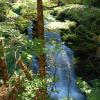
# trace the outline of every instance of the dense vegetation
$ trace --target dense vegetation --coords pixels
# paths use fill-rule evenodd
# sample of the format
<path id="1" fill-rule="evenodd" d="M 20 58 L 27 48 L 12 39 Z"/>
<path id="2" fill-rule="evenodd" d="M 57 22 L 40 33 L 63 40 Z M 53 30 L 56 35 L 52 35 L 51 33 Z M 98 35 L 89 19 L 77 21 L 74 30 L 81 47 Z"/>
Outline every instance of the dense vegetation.
<path id="1" fill-rule="evenodd" d="M 45 26 L 44 30 L 41 15 L 39 18 L 39 13 L 43 14 L 42 13 L 37 11 L 37 10 L 39 3 L 37 4 L 31 0 L 0 0 L 0 87 L 0 100 L 8 100 L 9 97 L 12 100 L 48 100 L 50 99 L 48 95 L 46 93 L 46 85 L 51 82 L 53 81 L 53 79 L 44 75 L 46 74 L 44 66 L 45 60 L 44 54 L 47 50 L 43 49 L 45 44 L 44 42 L 43 33 L 41 36 L 41 33 L 47 30 L 48 30 L 52 32 L 59 32 L 61 36 L 63 41 L 68 47 L 72 48 L 75 54 L 75 70 L 77 74 L 78 77 L 77 84 L 86 95 L 88 99 L 89 100 L 98 100 L 100 91 L 100 9 L 100 5 L 99 0 L 50 0 L 45 2 L 45 0 L 44 0 L 43 4 L 45 5 L 43 6 L 44 12 L 44 22 L 45 24 L 45 20 L 49 22 L 54 20 L 59 23 L 55 28 L 54 24 L 52 24 L 48 27 Z M 33 57 L 39 58 L 40 66 L 39 74 L 37 76 L 36 74 L 32 72 L 32 65 Z M 27 29 L 31 27 L 34 34 L 33 33 L 33 38 L 29 40 L 29 35 Z M 34 26 L 31 21 L 35 22 Z M 39 25 L 39 20 L 42 24 L 42 27 L 40 23 Z M 39 97 L 37 96 L 40 95 Z"/>

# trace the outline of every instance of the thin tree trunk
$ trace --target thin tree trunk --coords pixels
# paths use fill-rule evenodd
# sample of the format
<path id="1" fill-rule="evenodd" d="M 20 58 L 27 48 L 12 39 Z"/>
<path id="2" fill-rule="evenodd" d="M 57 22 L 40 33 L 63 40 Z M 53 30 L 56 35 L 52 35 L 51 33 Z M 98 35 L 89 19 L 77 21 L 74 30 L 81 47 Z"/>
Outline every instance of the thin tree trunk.
<path id="1" fill-rule="evenodd" d="M 44 24 L 43 11 L 43 7 L 42 0 L 37 0 L 37 30 L 39 38 L 44 40 L 45 42 L 44 35 Z M 46 64 L 45 59 L 45 54 L 41 54 L 43 55 L 40 55 L 39 60 L 39 65 L 40 67 L 39 68 L 40 76 L 43 80 L 45 77 L 45 72 L 46 74 L 45 68 Z M 44 42 L 43 49 L 45 47 L 45 43 Z"/>
<path id="2" fill-rule="evenodd" d="M 31 74 L 30 74 L 28 69 L 26 65 L 24 63 L 21 57 L 17 60 L 16 64 L 18 64 L 20 68 L 25 74 L 28 80 L 32 80 L 32 78 Z"/>
<path id="3" fill-rule="evenodd" d="M 7 68 L 7 65 L 4 54 L 3 47 L 3 39 L 0 39 L 0 69 L 2 73 L 2 77 L 5 84 L 9 79 L 8 70 Z"/>
<path id="4" fill-rule="evenodd" d="M 42 0 L 37 0 L 37 29 L 38 37 L 41 39 L 45 41 L 44 37 L 44 24 L 43 11 L 43 4 Z M 46 72 L 45 68 L 46 64 L 45 59 L 45 54 L 41 54 L 39 58 L 39 72 L 41 80 L 44 80 L 45 78 Z M 36 92 L 38 92 L 35 98 L 35 100 L 47 100 L 46 97 L 46 88 L 38 88 L 40 89 Z M 43 49 L 45 47 L 45 43 L 44 41 Z M 40 96 L 40 98 L 36 98 L 38 97 L 39 94 Z"/>

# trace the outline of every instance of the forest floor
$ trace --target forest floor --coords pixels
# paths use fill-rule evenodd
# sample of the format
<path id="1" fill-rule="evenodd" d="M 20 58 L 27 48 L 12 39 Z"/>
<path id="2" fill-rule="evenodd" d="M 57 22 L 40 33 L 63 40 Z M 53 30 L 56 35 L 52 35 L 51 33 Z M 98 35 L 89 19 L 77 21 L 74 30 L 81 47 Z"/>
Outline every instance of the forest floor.
<path id="1" fill-rule="evenodd" d="M 0 100 L 8 100 L 9 94 L 8 87 L 5 86 L 7 85 L 2 85 L 0 88 Z"/>

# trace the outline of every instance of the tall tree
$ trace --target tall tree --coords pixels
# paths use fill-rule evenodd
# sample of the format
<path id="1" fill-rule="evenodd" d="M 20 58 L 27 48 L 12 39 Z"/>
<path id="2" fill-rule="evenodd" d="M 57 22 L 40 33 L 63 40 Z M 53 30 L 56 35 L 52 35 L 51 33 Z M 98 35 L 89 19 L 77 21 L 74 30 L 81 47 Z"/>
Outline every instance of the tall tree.
<path id="1" fill-rule="evenodd" d="M 44 41 L 45 41 L 44 36 L 44 23 L 43 10 L 43 4 L 42 0 L 37 0 L 37 29 L 38 37 Z M 45 80 L 45 76 L 46 72 L 45 67 L 46 66 L 45 55 L 43 52 L 43 48 L 45 47 L 45 42 L 43 42 L 43 46 L 42 51 L 43 54 L 40 55 L 39 60 L 39 72 L 41 80 Z M 46 89 L 44 88 L 40 88 L 39 91 L 40 98 L 37 100 L 46 100 Z"/>
<path id="2" fill-rule="evenodd" d="M 43 41 L 45 41 L 44 36 L 44 24 L 43 11 L 43 4 L 42 0 L 37 0 L 37 30 L 39 38 L 43 40 Z M 41 56 L 40 54 L 39 61 L 39 66 L 40 64 L 39 70 L 41 78 L 45 78 L 45 72 L 46 74 L 45 70 L 45 66 L 46 64 L 45 60 L 45 56 L 43 53 Z M 43 47 L 44 49 L 45 45 L 45 42 L 44 42 Z"/>

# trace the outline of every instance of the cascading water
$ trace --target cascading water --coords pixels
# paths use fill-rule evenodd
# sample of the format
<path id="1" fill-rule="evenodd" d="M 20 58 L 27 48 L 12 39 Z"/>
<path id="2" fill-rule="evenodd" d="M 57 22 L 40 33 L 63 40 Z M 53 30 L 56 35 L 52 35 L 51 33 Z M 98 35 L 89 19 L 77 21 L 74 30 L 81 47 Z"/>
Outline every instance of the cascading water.
<path id="1" fill-rule="evenodd" d="M 73 65 L 73 51 L 69 48 L 62 44 L 61 43 L 61 38 L 59 34 L 55 33 L 46 33 L 46 48 L 47 48 L 49 52 L 47 52 L 46 57 L 47 65 L 47 69 L 50 75 L 55 77 L 59 80 L 53 82 L 55 83 L 51 85 L 54 85 L 50 87 L 52 87 L 52 88 L 51 90 L 48 86 L 49 89 L 48 90 L 49 95 L 50 93 L 51 99 L 52 100 L 86 100 L 86 98 L 78 88 L 76 84 L 76 76 L 74 72 Z M 56 47 L 56 44 L 60 44 L 60 45 Z M 52 90 L 56 91 L 58 92 L 52 92 Z M 53 44 L 52 42 L 53 40 Z"/>
<path id="2" fill-rule="evenodd" d="M 48 85 L 47 89 L 48 93 L 51 98 L 51 100 L 86 100 L 86 97 L 80 90 L 77 86 L 76 81 L 76 77 L 73 66 L 73 60 L 74 56 L 73 55 L 73 51 L 69 48 L 64 45 L 65 44 L 61 44 L 62 41 L 61 40 L 60 34 L 55 33 L 51 33 L 47 32 L 45 34 L 46 46 L 45 46 L 47 49 L 46 57 L 47 69 L 48 75 L 50 75 L 50 77 L 54 77 L 54 79 L 52 80 L 54 80 L 52 84 Z M 34 58 L 33 57 L 33 62 L 32 66 L 34 73 L 38 73 L 39 66 L 38 64 L 38 60 Z M 31 31 L 29 28 L 29 38 L 32 39 L 31 36 Z"/>

